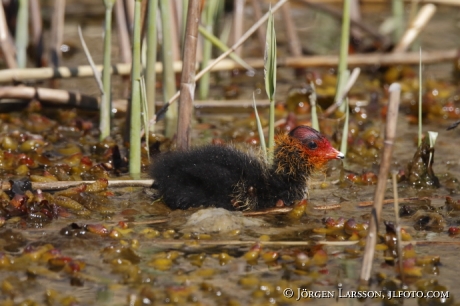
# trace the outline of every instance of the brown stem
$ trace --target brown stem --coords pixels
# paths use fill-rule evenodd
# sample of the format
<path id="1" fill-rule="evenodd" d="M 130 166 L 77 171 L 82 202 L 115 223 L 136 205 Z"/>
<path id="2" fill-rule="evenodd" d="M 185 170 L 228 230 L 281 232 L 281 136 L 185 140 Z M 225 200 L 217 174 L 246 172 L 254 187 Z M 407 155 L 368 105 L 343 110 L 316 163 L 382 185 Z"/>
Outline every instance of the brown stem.
<path id="1" fill-rule="evenodd" d="M 198 35 L 198 27 L 200 19 L 200 4 L 201 0 L 189 0 L 188 7 L 186 28 L 185 32 L 184 49 L 188 51 L 183 53 L 183 63 L 187 63 L 183 67 L 181 77 L 179 107 L 177 135 L 177 145 L 178 149 L 185 150 L 190 147 L 191 135 L 191 122 L 193 110 L 193 105 L 195 89 L 195 77 L 196 55 Z"/>
<path id="2" fill-rule="evenodd" d="M 118 36 L 118 40 L 120 52 L 120 61 L 123 63 L 132 63 L 132 53 L 127 21 L 126 16 L 125 8 L 123 4 L 123 0 L 116 0 L 115 7 L 115 13 L 117 28 Z"/>
<path id="3" fill-rule="evenodd" d="M 261 7 L 260 0 L 251 0 L 252 8 L 253 6 L 254 19 L 256 20 L 260 20 L 262 17 L 263 16 Z M 263 27 L 259 27 L 257 30 L 257 35 L 259 40 L 260 46 L 264 46 L 265 45 L 266 35 L 265 28 Z M 263 51 L 262 49 L 262 53 L 263 55 Z"/>
<path id="4" fill-rule="evenodd" d="M 370 278 L 375 250 L 375 246 L 377 242 L 377 227 L 379 222 L 384 200 L 384 196 L 386 189 L 388 172 L 390 167 L 396 130 L 400 99 L 400 93 L 401 89 L 398 83 L 391 84 L 389 89 L 390 96 L 385 131 L 385 136 L 383 152 L 379 172 L 379 179 L 375 190 L 373 207 L 372 212 L 373 217 L 371 219 L 367 237 L 363 260 L 363 264 L 360 277 L 361 281 L 367 283 Z"/>
<path id="5" fill-rule="evenodd" d="M 295 25 L 291 16 L 291 7 L 288 1 L 281 9 L 284 24 L 286 31 L 288 42 L 289 51 L 293 57 L 302 57 L 302 46 L 296 30 Z"/>
<path id="6" fill-rule="evenodd" d="M 54 67 L 58 67 L 61 57 L 61 48 L 63 37 L 64 26 L 65 10 L 66 4 L 65 0 L 55 0 L 54 3 L 53 13 L 51 23 L 51 32 L 50 53 L 51 51 L 50 58 L 50 62 Z"/>
<path id="7" fill-rule="evenodd" d="M 29 9 L 32 37 L 32 42 L 34 50 L 35 56 L 35 65 L 40 68 L 43 64 L 43 47 L 44 49 L 43 42 L 43 36 L 42 29 L 43 31 L 40 3 L 38 0 L 29 0 Z"/>
<path id="8" fill-rule="evenodd" d="M 16 68 L 17 64 L 15 56 L 16 51 L 13 42 L 11 35 L 8 29 L 5 12 L 2 4 L 0 7 L 0 47 L 1 51 L 6 63 L 7 67 L 12 68 Z"/>
<path id="9" fill-rule="evenodd" d="M 239 40 L 241 39 L 243 33 L 244 15 L 244 8 L 245 0 L 234 0 L 233 21 L 233 42 L 235 43 Z M 243 49 L 242 45 L 237 48 L 235 48 L 235 54 L 237 54 L 237 56 L 241 57 Z"/>

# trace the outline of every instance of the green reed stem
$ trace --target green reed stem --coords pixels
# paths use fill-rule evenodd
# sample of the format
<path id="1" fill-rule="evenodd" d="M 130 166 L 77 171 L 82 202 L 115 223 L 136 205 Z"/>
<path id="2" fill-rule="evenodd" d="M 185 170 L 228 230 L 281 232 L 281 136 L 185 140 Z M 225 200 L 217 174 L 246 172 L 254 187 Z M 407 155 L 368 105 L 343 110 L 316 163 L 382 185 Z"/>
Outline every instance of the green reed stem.
<path id="1" fill-rule="evenodd" d="M 141 76 L 141 0 L 135 0 L 133 37 L 133 56 L 132 60 L 131 83 L 132 90 L 131 93 L 131 113 L 130 140 L 129 163 L 129 171 L 131 175 L 139 175 L 141 172 L 141 98 L 140 82 Z"/>
<path id="2" fill-rule="evenodd" d="M 187 17 L 188 12 L 189 0 L 182 0 L 182 10 L 180 35 L 181 41 L 181 46 L 183 46 L 185 38 L 186 29 Z"/>
<path id="3" fill-rule="evenodd" d="M 163 98 L 165 103 L 168 103 L 169 99 L 176 93 L 176 84 L 175 75 L 173 67 L 173 56 L 171 35 L 170 31 L 171 27 L 168 25 L 172 22 L 170 19 L 172 15 L 170 8 L 170 0 L 160 0 L 160 5 L 162 22 L 163 42 L 162 48 L 163 68 Z M 165 136 L 169 138 L 173 137 L 177 129 L 178 113 L 177 104 L 176 105 L 170 106 L 165 116 Z"/>
<path id="4" fill-rule="evenodd" d="M 148 108 L 148 118 L 153 117 L 155 113 L 155 105 L 156 83 L 156 72 L 157 50 L 157 25 L 156 27 L 158 8 L 158 0 L 150 0 L 148 4 L 147 37 L 147 47 L 146 66 L 145 73 L 146 93 L 146 97 Z M 154 131 L 154 126 L 151 126 L 149 130 Z M 148 128 L 145 130 L 148 131 Z"/>
<path id="5" fill-rule="evenodd" d="M 394 26 L 393 39 L 394 43 L 395 43 L 399 42 L 405 30 L 404 19 L 404 5 L 403 0 L 392 0 L 392 8 L 393 20 L 395 24 Z"/>
<path id="6" fill-rule="evenodd" d="M 258 112 L 256 104 L 255 95 L 253 92 L 253 104 L 256 120 L 258 132 L 259 136 L 260 146 L 262 150 L 265 161 L 267 161 L 267 149 L 266 145 L 265 140 L 263 129 Z"/>
<path id="7" fill-rule="evenodd" d="M 344 0 L 343 5 L 343 14 L 341 34 L 340 56 L 339 57 L 338 74 L 336 96 L 335 101 L 338 101 L 338 97 L 340 97 L 342 93 L 344 84 L 347 82 L 344 81 L 345 75 L 347 69 L 348 53 L 349 44 L 350 26 L 350 0 Z"/>
<path id="8" fill-rule="evenodd" d="M 212 35 L 218 7 L 218 0 L 207 0 L 206 3 L 206 7 L 202 14 L 202 18 L 204 25 L 200 27 Z M 204 74 L 199 83 L 199 95 L 200 99 L 207 99 L 209 94 L 210 82 L 210 72 Z M 212 42 L 209 38 L 203 41 L 203 55 L 202 59 L 201 68 L 207 67 L 212 55 Z"/>
<path id="9" fill-rule="evenodd" d="M 103 89 L 103 93 L 101 98 L 100 111 L 100 120 L 99 124 L 100 134 L 99 138 L 101 141 L 110 135 L 111 125 L 110 127 L 111 117 L 111 46 L 112 24 L 112 13 L 115 0 L 104 0 L 105 10 L 105 23 L 104 46 L 104 52 L 102 78 Z"/>
<path id="10" fill-rule="evenodd" d="M 266 40 L 265 57 L 265 65 L 264 69 L 265 75 L 265 87 L 268 98 L 270 102 L 269 123 L 268 148 L 268 162 L 272 165 L 274 153 L 274 147 L 275 143 L 274 139 L 275 107 L 276 78 L 276 35 L 274 25 L 274 20 L 271 8 L 270 7 L 270 11 L 267 24 Z"/>
<path id="11" fill-rule="evenodd" d="M 19 0 L 19 8 L 17 18 L 16 37 L 16 52 L 18 68 L 26 68 L 27 62 L 27 55 L 28 35 L 29 37 L 28 28 L 28 13 L 29 7 L 28 9 L 29 0 Z"/>

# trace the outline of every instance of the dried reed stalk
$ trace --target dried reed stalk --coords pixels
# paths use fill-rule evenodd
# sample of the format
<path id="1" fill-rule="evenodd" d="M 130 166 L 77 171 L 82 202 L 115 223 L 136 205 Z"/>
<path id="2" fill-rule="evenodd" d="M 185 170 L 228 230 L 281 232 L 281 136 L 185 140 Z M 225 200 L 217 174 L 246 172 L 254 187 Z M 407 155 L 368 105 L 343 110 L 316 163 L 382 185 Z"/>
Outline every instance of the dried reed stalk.
<path id="1" fill-rule="evenodd" d="M 196 109 L 211 108 L 247 108 L 252 107 L 253 101 L 251 100 L 206 100 L 204 101 L 200 100 L 196 100 L 192 103 Z M 127 108 L 128 100 L 113 100 L 113 106 L 120 112 L 126 112 Z M 259 100 L 255 103 L 257 107 L 268 107 L 271 103 L 267 100 Z M 155 106 L 162 106 L 164 105 L 163 101 L 156 101 Z M 283 119 L 281 124 L 285 123 L 285 120 Z"/>
<path id="2" fill-rule="evenodd" d="M 350 19 L 362 23 L 361 12 L 360 1 L 358 0 L 351 0 L 350 5 Z M 351 27 L 351 36 L 359 41 L 363 38 L 363 33 L 361 29 L 357 27 Z"/>
<path id="3" fill-rule="evenodd" d="M 68 189 L 74 187 L 84 184 L 92 184 L 97 181 L 56 181 L 54 182 L 31 182 L 31 186 L 34 191 L 38 189 L 47 191 Z M 108 180 L 108 187 L 116 188 L 127 187 L 150 187 L 154 184 L 152 179 L 145 180 Z M 0 186 L 2 191 L 7 191 L 11 189 L 11 183 L 8 181 L 0 181 Z"/>
<path id="4" fill-rule="evenodd" d="M 261 7 L 260 0 L 250 0 L 253 8 L 254 19 L 256 20 L 260 20 L 262 17 L 263 16 Z M 266 35 L 265 30 L 267 30 L 263 27 L 259 27 L 257 30 L 257 34 L 260 45 L 263 46 L 265 43 L 265 39 Z"/>
<path id="5" fill-rule="evenodd" d="M 8 68 L 16 68 L 17 64 L 15 56 L 16 50 L 10 33 L 7 25 L 5 12 L 2 4 L 0 7 L 0 48 L 4 59 Z"/>
<path id="6" fill-rule="evenodd" d="M 178 149 L 186 150 L 190 147 L 191 141 L 191 124 L 193 109 L 193 105 L 195 90 L 195 79 L 196 53 L 198 37 L 198 27 L 200 19 L 200 6 L 201 0 L 189 0 L 184 46 L 183 61 L 184 65 L 182 71 L 180 88 L 179 111 L 178 115 L 177 138 L 177 145 Z"/>
<path id="7" fill-rule="evenodd" d="M 422 7 L 417 15 L 410 25 L 407 30 L 401 38 L 401 39 L 398 43 L 393 50 L 393 53 L 405 52 L 410 46 L 420 33 L 425 27 L 436 11 L 436 6 L 433 4 L 427 4 Z"/>
<path id="8" fill-rule="evenodd" d="M 16 22 L 16 31 L 15 35 L 16 53 L 18 67 L 23 68 L 27 67 L 27 48 L 29 41 L 29 0 L 19 0 L 18 3 L 19 5 Z"/>
<path id="9" fill-rule="evenodd" d="M 51 79 L 56 78 L 89 77 L 94 76 L 91 67 L 86 65 L 75 67 L 44 68 L 8 69 L 0 70 L 0 83 L 16 82 Z M 377 53 L 371 54 L 351 54 L 348 58 L 348 63 L 349 67 L 363 66 L 386 66 L 406 64 L 411 65 L 419 63 L 419 51 L 390 54 Z M 336 67 L 338 63 L 338 57 L 332 55 L 321 56 L 287 57 L 282 57 L 277 59 L 277 65 L 281 67 L 301 68 L 310 67 Z M 460 54 L 460 50 L 455 49 L 440 51 L 424 51 L 423 64 L 429 64 L 447 62 L 458 59 Z M 219 59 L 229 55 L 234 50 L 230 49 L 214 61 L 210 63 L 211 68 L 207 68 L 205 72 L 212 71 L 224 71 L 236 69 L 244 69 L 244 67 L 232 60 Z M 112 67 L 112 74 L 117 75 L 129 75 L 131 70 L 131 64 L 114 64 Z M 264 63 L 263 59 L 253 59 L 249 58 L 245 62 L 256 70 L 264 67 Z M 182 69 L 182 61 L 175 62 L 173 67 L 175 72 L 180 72 Z M 162 63 L 157 63 L 155 67 L 157 73 L 163 72 Z M 97 69 L 101 71 L 103 66 L 97 65 Z M 202 71 L 196 76 L 196 80 L 202 75 Z M 176 93 L 173 100 L 178 98 L 180 94 Z"/>
<path id="10" fill-rule="evenodd" d="M 39 67 L 43 65 L 43 33 L 42 34 L 43 27 L 43 23 L 41 14 L 40 1 L 38 0 L 29 0 L 29 13 L 30 17 L 31 29 L 32 44 L 34 49 L 35 55 L 35 67 Z"/>
<path id="11" fill-rule="evenodd" d="M 233 43 L 235 43 L 241 38 L 243 34 L 244 16 L 244 10 L 245 0 L 234 0 L 233 21 Z M 242 45 L 235 49 L 235 53 L 241 58 L 243 50 Z"/>
<path id="12" fill-rule="evenodd" d="M 123 0 L 116 0 L 115 7 L 115 18 L 116 20 L 118 41 L 120 53 L 120 59 L 121 63 L 132 63 L 132 53 L 130 40 L 128 26 L 125 9 L 123 2 Z"/>
<path id="13" fill-rule="evenodd" d="M 134 20 L 135 1 L 131 0 L 122 0 L 124 3 L 125 10 L 126 14 L 126 18 L 128 26 L 129 31 L 128 32 L 131 36 L 131 40 L 132 40 Z"/>
<path id="14" fill-rule="evenodd" d="M 54 2 L 53 13 L 51 23 L 51 30 L 50 53 L 50 63 L 55 67 L 59 67 L 62 51 L 61 53 L 61 48 L 63 37 L 64 26 L 65 10 L 66 4 L 65 0 L 55 0 Z"/>
<path id="15" fill-rule="evenodd" d="M 360 73 L 360 68 L 355 68 L 352 72 L 348 79 L 348 80 L 343 89 L 341 93 L 336 99 L 335 103 L 333 104 L 328 108 L 327 108 L 323 114 L 323 117 L 326 117 L 335 112 L 337 108 L 341 105 L 342 105 L 344 99 L 355 83 Z"/>
<path id="16" fill-rule="evenodd" d="M 388 174 L 390 167 L 394 141 L 396 133 L 396 129 L 399 107 L 401 89 L 399 84 L 393 83 L 389 87 L 390 94 L 388 110 L 386 122 L 384 146 L 379 171 L 379 177 L 374 196 L 374 204 L 372 210 L 372 218 L 371 218 L 364 252 L 363 263 L 360 278 L 362 282 L 368 283 L 371 275 L 372 267 L 377 239 L 377 230 L 380 219 L 387 182 Z"/>
<path id="17" fill-rule="evenodd" d="M 63 105 L 92 110 L 98 110 L 99 108 L 98 99 L 93 97 L 81 94 L 77 92 L 72 92 L 64 90 L 46 88 L 42 88 L 19 86 L 0 86 L 0 99 L 36 99 L 43 102 L 48 102 L 63 106 Z"/>
<path id="18" fill-rule="evenodd" d="M 282 16 L 284 25 L 286 31 L 288 42 L 289 51 L 293 57 L 302 57 L 302 46 L 298 35 L 296 29 L 295 25 L 291 16 L 291 7 L 288 1 L 281 9 Z"/>

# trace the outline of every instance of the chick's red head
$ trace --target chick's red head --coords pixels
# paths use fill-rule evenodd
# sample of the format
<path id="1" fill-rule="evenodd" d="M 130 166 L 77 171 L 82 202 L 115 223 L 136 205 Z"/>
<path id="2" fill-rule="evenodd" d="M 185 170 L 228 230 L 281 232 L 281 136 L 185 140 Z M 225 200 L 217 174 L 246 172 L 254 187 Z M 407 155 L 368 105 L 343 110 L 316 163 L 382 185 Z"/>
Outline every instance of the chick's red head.
<path id="1" fill-rule="evenodd" d="M 298 126 L 289 133 L 289 136 L 293 138 L 298 140 L 302 146 L 302 153 L 305 154 L 305 158 L 310 164 L 316 168 L 320 168 L 330 160 L 333 159 L 344 159 L 344 154 L 332 147 L 332 146 L 328 139 L 322 135 L 314 129 L 308 126 Z"/>

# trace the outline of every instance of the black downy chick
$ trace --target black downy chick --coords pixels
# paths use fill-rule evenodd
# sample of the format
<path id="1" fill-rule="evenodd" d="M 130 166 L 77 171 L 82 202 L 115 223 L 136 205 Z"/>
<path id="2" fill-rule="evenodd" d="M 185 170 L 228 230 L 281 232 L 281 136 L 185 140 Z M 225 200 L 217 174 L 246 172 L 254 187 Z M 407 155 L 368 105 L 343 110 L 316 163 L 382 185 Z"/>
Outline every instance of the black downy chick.
<path id="1" fill-rule="evenodd" d="M 215 145 L 208 145 L 188 150 L 163 153 L 156 157 L 149 173 L 154 180 L 153 188 L 158 189 L 158 194 L 171 209 L 185 209 L 193 207 L 220 207 L 230 210 L 250 210 L 274 207 L 280 200 L 286 205 L 291 205 L 296 201 L 306 198 L 308 179 L 312 172 L 321 168 L 331 159 L 343 159 L 344 155 L 332 147 L 329 141 L 317 131 L 307 126 L 300 126 L 292 130 L 289 134 L 279 135 L 276 140 L 273 165 L 271 166 L 254 154 L 243 152 L 231 146 Z"/>

